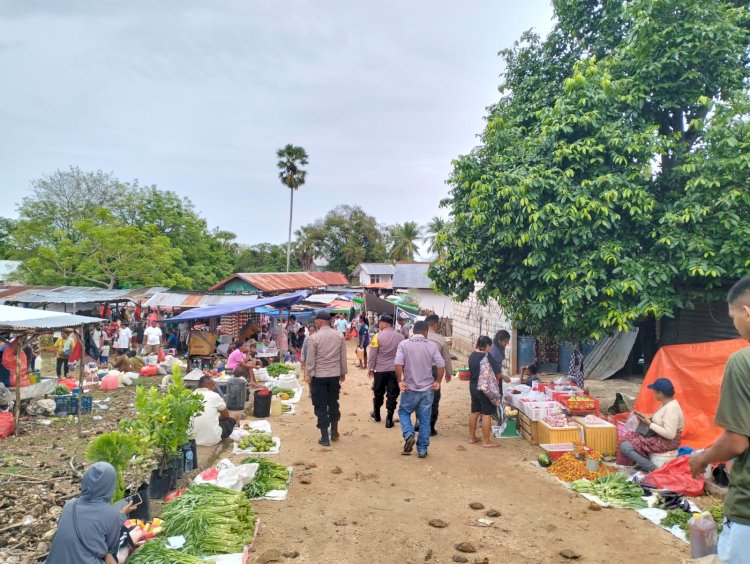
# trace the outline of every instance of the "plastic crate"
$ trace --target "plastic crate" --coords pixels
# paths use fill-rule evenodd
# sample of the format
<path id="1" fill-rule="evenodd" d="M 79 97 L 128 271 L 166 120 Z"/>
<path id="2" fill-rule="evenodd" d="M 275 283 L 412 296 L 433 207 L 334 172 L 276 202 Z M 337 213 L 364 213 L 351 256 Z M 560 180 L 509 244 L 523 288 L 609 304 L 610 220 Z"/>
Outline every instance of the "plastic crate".
<path id="1" fill-rule="evenodd" d="M 569 398 L 565 399 L 564 404 L 567 410 L 573 413 L 599 413 L 599 400 L 588 396 L 573 396 L 577 398 L 585 397 L 585 400 Z"/>
<path id="2" fill-rule="evenodd" d="M 72 396 L 70 395 L 63 395 L 59 396 L 51 396 L 55 402 L 55 415 L 63 417 L 67 417 L 68 413 L 70 400 Z"/>
<path id="3" fill-rule="evenodd" d="M 92 396 L 83 394 L 85 395 L 81 395 L 81 406 L 83 415 L 92 411 Z M 78 394 L 73 395 L 69 397 L 68 414 L 78 414 Z"/>
<path id="4" fill-rule="evenodd" d="M 584 432 L 584 442 L 586 446 L 606 456 L 616 455 L 617 451 L 617 434 L 616 427 L 609 423 L 602 425 L 584 425 L 582 417 L 577 417 L 573 419 L 582 427 Z"/>
<path id="5" fill-rule="evenodd" d="M 553 461 L 558 459 L 563 455 L 570 452 L 571 454 L 575 449 L 575 445 L 572 443 L 562 443 L 558 444 L 541 444 L 539 445 L 550 457 Z M 587 447 L 586 450 L 590 450 Z"/>

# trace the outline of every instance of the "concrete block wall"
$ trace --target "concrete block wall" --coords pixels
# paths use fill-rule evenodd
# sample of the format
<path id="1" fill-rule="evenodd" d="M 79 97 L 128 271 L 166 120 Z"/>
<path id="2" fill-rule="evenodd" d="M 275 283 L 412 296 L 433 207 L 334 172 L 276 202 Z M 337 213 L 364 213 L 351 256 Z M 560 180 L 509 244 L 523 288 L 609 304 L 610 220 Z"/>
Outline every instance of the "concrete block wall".
<path id="1" fill-rule="evenodd" d="M 479 302 L 474 292 L 465 302 L 454 302 L 452 314 L 453 322 L 453 338 L 452 347 L 456 350 L 468 354 L 473 351 L 478 337 L 482 335 L 486 335 L 492 338 L 498 330 L 504 329 L 512 333 L 511 324 L 506 318 L 502 309 L 496 301 L 490 299 L 486 305 Z M 506 353 L 506 363 L 510 366 L 512 349 L 509 343 Z"/>

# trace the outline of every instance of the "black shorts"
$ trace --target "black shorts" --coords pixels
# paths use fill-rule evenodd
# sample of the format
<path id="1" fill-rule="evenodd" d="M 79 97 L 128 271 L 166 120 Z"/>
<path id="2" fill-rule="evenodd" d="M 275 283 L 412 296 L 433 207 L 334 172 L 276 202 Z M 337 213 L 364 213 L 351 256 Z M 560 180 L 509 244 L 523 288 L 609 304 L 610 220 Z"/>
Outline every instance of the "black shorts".
<path id="1" fill-rule="evenodd" d="M 491 416 L 496 412 L 496 408 L 485 394 L 478 390 L 470 390 L 471 398 L 471 413 L 480 413 L 483 415 Z"/>

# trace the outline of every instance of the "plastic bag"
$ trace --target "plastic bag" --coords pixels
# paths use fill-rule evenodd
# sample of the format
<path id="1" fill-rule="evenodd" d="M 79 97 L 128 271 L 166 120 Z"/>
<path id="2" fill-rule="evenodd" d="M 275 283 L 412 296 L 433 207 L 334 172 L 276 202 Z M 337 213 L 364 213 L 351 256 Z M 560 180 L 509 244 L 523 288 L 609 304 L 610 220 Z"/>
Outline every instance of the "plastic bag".
<path id="1" fill-rule="evenodd" d="M 639 424 L 639 421 L 635 414 L 636 413 L 631 413 L 627 420 L 623 424 L 624 428 L 630 432 L 636 432 Z"/>
<path id="2" fill-rule="evenodd" d="M 643 484 L 689 496 L 703 496 L 705 481 L 703 477 L 697 478 L 692 478 L 688 457 L 682 456 L 668 462 L 661 467 L 645 476 L 642 481 Z"/>
<path id="3" fill-rule="evenodd" d="M 13 415 L 9 410 L 4 412 L 0 412 L 0 439 L 5 438 L 11 435 L 14 431 L 14 419 Z"/>

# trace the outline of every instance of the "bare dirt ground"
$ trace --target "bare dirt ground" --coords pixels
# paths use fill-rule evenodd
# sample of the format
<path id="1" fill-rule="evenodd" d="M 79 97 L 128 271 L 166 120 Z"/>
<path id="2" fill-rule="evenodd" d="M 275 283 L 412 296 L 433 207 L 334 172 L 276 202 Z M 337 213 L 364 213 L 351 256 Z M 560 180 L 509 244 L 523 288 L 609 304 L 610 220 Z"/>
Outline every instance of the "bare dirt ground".
<path id="1" fill-rule="evenodd" d="M 455 380 L 444 387 L 438 431 L 426 459 L 401 455 L 402 440 L 398 425 L 391 430 L 370 420 L 371 394 L 365 370 L 355 368 L 352 344 L 350 372 L 341 394 L 341 439 L 330 448 L 321 448 L 308 393 L 299 402 L 296 414 L 271 419 L 275 435 L 282 438 L 282 451 L 274 460 L 296 467 L 287 502 L 253 502 L 262 524 L 254 546 L 254 561 L 262 561 L 275 550 L 297 557 L 289 562 L 329 563 L 556 562 L 568 561 L 561 552 L 585 562 L 637 561 L 674 563 L 690 554 L 687 545 L 628 510 L 606 509 L 591 512 L 588 501 L 566 490 L 549 475 L 528 463 L 538 457 L 539 449 L 520 439 L 501 441 L 501 449 L 485 449 L 468 443 L 468 383 Z M 76 472 L 88 439 L 77 440 L 73 420 L 44 427 L 24 421 L 21 436 L 0 441 L 0 544 L 0 562 L 30 562 L 46 552 L 56 518 L 67 496 L 78 493 L 78 481 L 69 461 L 74 455 Z M 113 399 L 101 422 L 84 417 L 84 432 L 90 436 L 113 428 L 118 418 L 128 416 L 133 388 L 108 393 Z M 616 380 L 592 385 L 592 392 L 610 406 L 616 390 L 634 396 L 639 382 Z M 34 524 L 3 531 L 27 515 L 35 517 Z M 476 552 L 460 554 L 455 547 L 460 543 L 470 543 Z M 439 529 L 428 524 L 431 519 L 441 519 L 447 526 Z M 477 519 L 490 519 L 492 527 L 477 526 Z M 485 509 L 473 510 L 468 504 L 481 503 Z M 486 517 L 489 510 L 501 513 L 498 517 Z"/>

